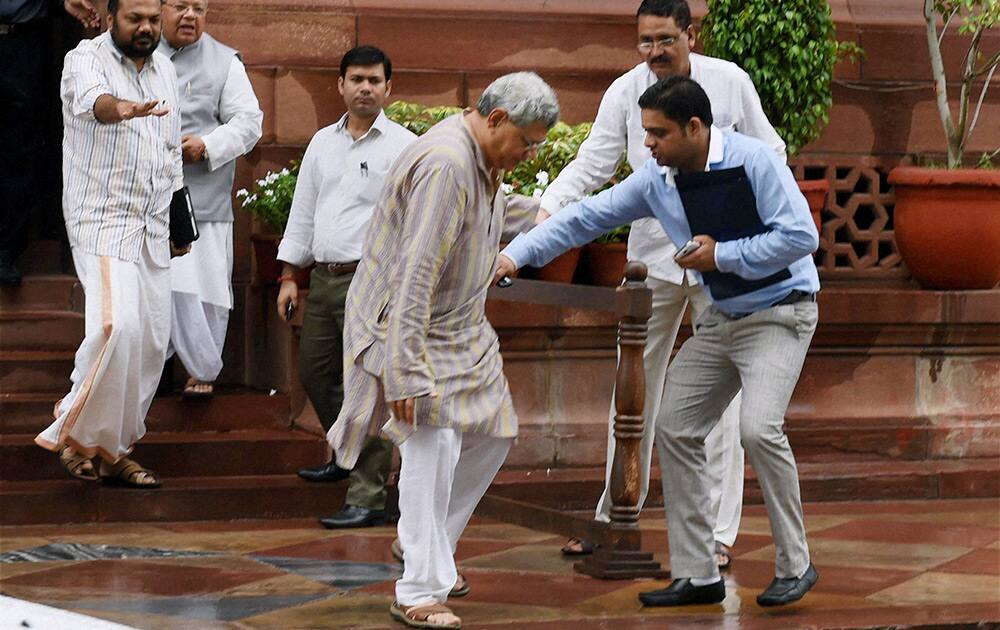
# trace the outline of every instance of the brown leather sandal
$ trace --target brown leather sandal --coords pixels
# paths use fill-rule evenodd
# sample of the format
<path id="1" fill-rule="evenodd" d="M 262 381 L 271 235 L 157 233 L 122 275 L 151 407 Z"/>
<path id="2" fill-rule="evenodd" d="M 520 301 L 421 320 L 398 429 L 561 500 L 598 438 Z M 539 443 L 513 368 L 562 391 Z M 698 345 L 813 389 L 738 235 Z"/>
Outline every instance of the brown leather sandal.
<path id="1" fill-rule="evenodd" d="M 715 560 L 720 571 L 721 570 L 728 570 L 731 566 L 733 560 L 730 547 L 720 542 L 716 541 L 715 546 Z"/>
<path id="2" fill-rule="evenodd" d="M 101 478 L 107 484 L 135 488 L 151 489 L 161 487 L 161 482 L 154 472 L 145 468 L 133 460 L 123 457 L 116 463 L 108 466 L 106 462 L 102 462 Z M 143 474 L 148 481 L 138 481 Z"/>
<path id="3" fill-rule="evenodd" d="M 458 598 L 463 597 L 469 594 L 471 590 L 468 581 L 460 571 L 455 585 L 449 594 L 449 598 Z M 392 541 L 390 548 L 391 554 L 394 559 L 401 564 L 404 564 L 404 553 L 398 537 Z"/>
<path id="4" fill-rule="evenodd" d="M 390 614 L 397 621 L 414 628 L 433 628 L 456 629 L 461 628 L 461 621 L 449 607 L 439 603 L 428 604 L 405 608 L 401 606 L 396 601 L 390 607 Z M 430 621 L 436 615 L 449 615 L 457 620 L 443 623 Z"/>
<path id="5" fill-rule="evenodd" d="M 59 460 L 69 474 L 75 478 L 87 481 L 97 481 L 99 478 L 97 471 L 94 467 L 91 459 L 77 452 L 69 453 L 70 447 L 65 445 L 59 452 Z"/>
<path id="6" fill-rule="evenodd" d="M 467 579 L 460 571 L 459 573 L 456 582 L 449 594 L 449 598 L 459 598 L 467 596 L 471 592 L 471 588 Z"/>
<path id="7" fill-rule="evenodd" d="M 569 539 L 561 549 L 561 553 L 565 556 L 578 556 L 589 555 L 594 552 L 595 545 L 588 541 L 574 537 Z"/>

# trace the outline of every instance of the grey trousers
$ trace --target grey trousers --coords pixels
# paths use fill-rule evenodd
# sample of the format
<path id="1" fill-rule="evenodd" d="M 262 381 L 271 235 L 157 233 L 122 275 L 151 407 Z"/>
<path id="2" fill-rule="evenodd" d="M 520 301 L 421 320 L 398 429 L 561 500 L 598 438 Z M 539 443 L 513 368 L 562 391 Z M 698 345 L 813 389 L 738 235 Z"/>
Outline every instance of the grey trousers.
<path id="1" fill-rule="evenodd" d="M 713 556 L 715 516 L 711 510 L 706 462 L 705 439 L 742 385 L 742 407 L 740 417 L 740 440 L 761 485 L 776 550 L 776 577 L 784 578 L 801 576 L 809 564 L 796 464 L 783 429 L 785 414 L 818 320 L 818 307 L 812 301 L 769 308 L 740 319 L 733 319 L 711 306 L 695 323 L 697 334 L 686 341 L 668 369 L 666 390 L 657 421 L 656 438 L 661 463 L 666 469 L 662 476 L 673 578 L 709 578 L 719 575 Z"/>
<path id="2" fill-rule="evenodd" d="M 710 302 L 701 285 L 689 285 L 685 277 L 680 285 L 650 277 L 645 281 L 652 291 L 652 313 L 648 323 L 648 333 L 644 356 L 645 388 L 643 435 L 640 444 L 638 508 L 642 508 L 648 493 L 656 420 L 662 402 L 668 364 L 686 307 L 690 303 L 692 310 L 692 321 L 696 321 L 710 306 Z M 740 394 L 737 395 L 722 415 L 722 420 L 709 434 L 706 440 L 711 505 L 711 513 L 715 515 L 714 539 L 732 548 L 736 540 L 741 517 L 744 480 L 744 453 L 739 443 Z M 614 434 L 615 401 L 613 397 L 610 409 L 606 469 L 606 483 L 596 511 L 595 520 L 609 522 L 612 505 L 610 482 L 616 445 Z"/>

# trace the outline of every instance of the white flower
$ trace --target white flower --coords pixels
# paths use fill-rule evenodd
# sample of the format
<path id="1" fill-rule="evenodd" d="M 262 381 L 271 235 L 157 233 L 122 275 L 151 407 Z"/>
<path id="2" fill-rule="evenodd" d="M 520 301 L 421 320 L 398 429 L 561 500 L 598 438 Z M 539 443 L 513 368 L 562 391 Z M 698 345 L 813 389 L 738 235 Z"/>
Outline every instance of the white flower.
<path id="1" fill-rule="evenodd" d="M 549 175 L 547 171 L 540 171 L 536 173 L 536 182 L 540 185 L 544 187 L 549 183 Z"/>
<path id="2" fill-rule="evenodd" d="M 239 197 L 245 197 L 249 195 L 249 192 L 245 189 L 241 189 L 236 192 L 236 196 Z"/>
<path id="3" fill-rule="evenodd" d="M 271 197 L 269 196 L 274 196 L 274 192 L 272 189 L 269 189 L 265 190 L 265 195 Z"/>
<path id="4" fill-rule="evenodd" d="M 284 168 L 280 171 L 280 175 L 284 176 L 289 175 L 290 171 L 286 168 Z"/>
<path id="5" fill-rule="evenodd" d="M 501 183 L 501 190 L 504 195 L 508 195 L 512 193 L 514 189 L 513 185 L 506 183 Z"/>
<path id="6" fill-rule="evenodd" d="M 258 187 L 262 187 L 266 185 L 268 183 L 263 179 L 259 179 L 261 180 L 257 180 L 256 183 Z"/>
<path id="7" fill-rule="evenodd" d="M 539 188 L 537 188 L 533 191 L 532 196 L 534 198 L 541 198 L 543 194 L 543 189 Z"/>

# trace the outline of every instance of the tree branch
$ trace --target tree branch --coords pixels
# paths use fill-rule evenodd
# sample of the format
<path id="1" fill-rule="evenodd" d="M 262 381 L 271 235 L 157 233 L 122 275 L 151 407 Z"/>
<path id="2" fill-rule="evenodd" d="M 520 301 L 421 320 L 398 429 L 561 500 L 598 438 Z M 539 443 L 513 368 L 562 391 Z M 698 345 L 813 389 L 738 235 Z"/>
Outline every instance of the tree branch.
<path id="1" fill-rule="evenodd" d="M 986 94 L 993 76 L 999 65 L 994 64 L 990 69 L 985 82 L 980 93 L 973 118 L 968 130 L 968 135 L 971 136 L 977 124 L 979 118 Z"/>
<path id="2" fill-rule="evenodd" d="M 934 0 L 924 0 L 924 14 L 926 25 L 926 32 L 931 63 L 934 79 L 934 86 L 938 111 L 948 142 L 948 158 L 949 168 L 957 168 L 961 163 L 961 157 L 960 140 L 956 139 L 955 128 L 948 102 L 946 77 L 937 33 L 934 6 Z"/>

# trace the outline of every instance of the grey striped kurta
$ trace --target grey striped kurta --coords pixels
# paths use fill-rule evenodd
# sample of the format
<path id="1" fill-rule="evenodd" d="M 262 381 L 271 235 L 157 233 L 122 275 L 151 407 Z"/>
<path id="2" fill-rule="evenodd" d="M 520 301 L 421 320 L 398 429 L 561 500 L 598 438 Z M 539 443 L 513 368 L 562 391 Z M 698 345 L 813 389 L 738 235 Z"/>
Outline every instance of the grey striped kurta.
<path id="1" fill-rule="evenodd" d="M 463 121 L 461 114 L 437 124 L 399 156 L 388 174 L 369 225 L 363 255 L 347 296 L 344 336 L 344 405 L 328 436 L 341 466 L 352 468 L 368 435 L 385 422 L 382 432 L 399 444 L 414 429 L 390 418 L 386 401 L 416 398 L 415 423 L 501 437 L 515 437 L 518 423 L 503 370 L 497 335 L 485 317 L 486 294 L 493 275 L 506 212 L 504 197 L 497 193 L 482 153 Z"/>

